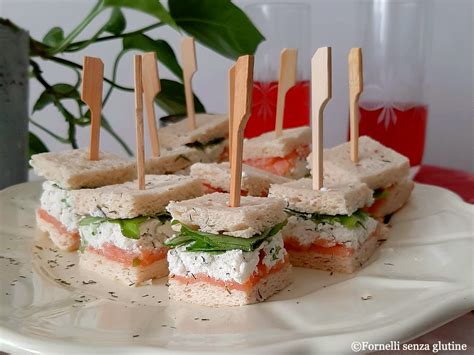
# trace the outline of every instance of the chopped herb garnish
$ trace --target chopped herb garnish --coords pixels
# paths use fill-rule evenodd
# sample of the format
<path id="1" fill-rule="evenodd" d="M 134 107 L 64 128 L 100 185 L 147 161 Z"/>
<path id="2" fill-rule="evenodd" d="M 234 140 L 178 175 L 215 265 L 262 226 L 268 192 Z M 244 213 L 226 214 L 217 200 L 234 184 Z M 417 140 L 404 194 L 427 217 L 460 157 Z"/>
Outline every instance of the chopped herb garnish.
<path id="1" fill-rule="evenodd" d="M 191 160 L 189 158 L 182 154 L 180 154 L 176 157 L 175 162 L 176 162 L 181 159 L 185 160 L 186 161 L 191 162 Z"/>
<path id="2" fill-rule="evenodd" d="M 85 285 L 95 284 L 97 283 L 93 280 L 89 280 L 87 281 L 83 281 L 81 282 Z"/>
<path id="3" fill-rule="evenodd" d="M 292 215 L 305 220 L 310 220 L 316 224 L 334 224 L 338 223 L 342 225 L 348 229 L 354 229 L 360 226 L 360 227 L 365 228 L 364 223 L 368 217 L 367 213 L 361 210 L 358 210 L 351 215 L 331 215 L 312 213 L 307 213 L 293 210 L 287 208 L 285 210 L 287 214 Z"/>
<path id="4" fill-rule="evenodd" d="M 171 219 L 171 215 L 167 212 L 163 212 L 159 214 L 154 216 L 141 216 L 133 218 L 127 219 L 113 219 L 105 217 L 100 217 L 88 216 L 84 218 L 79 222 L 79 226 L 98 225 L 105 222 L 119 224 L 123 235 L 124 236 L 131 239 L 140 239 L 140 230 L 139 228 L 142 223 L 151 219 L 158 219 L 162 225 Z"/>
<path id="5" fill-rule="evenodd" d="M 285 226 L 287 222 L 286 220 L 280 223 L 258 235 L 250 238 L 242 238 L 221 234 L 213 234 L 194 230 L 176 220 L 171 223 L 174 224 L 180 224 L 181 228 L 174 238 L 166 240 L 163 244 L 169 247 L 187 246 L 186 251 L 193 251 L 219 253 L 236 249 L 250 252 L 255 250 L 261 245 L 263 241 L 275 235 Z"/>
<path id="6" fill-rule="evenodd" d="M 190 143 L 184 144 L 188 147 L 193 148 L 200 150 L 203 150 L 209 147 L 219 144 L 225 140 L 225 138 L 224 137 L 220 137 L 209 141 L 207 143 L 203 143 L 198 141 Z"/>
<path id="7" fill-rule="evenodd" d="M 378 188 L 380 189 L 375 189 L 373 193 L 373 197 L 375 200 L 386 199 L 389 194 L 389 193 L 388 189 L 384 188 Z"/>
<path id="8" fill-rule="evenodd" d="M 139 258 L 134 258 L 132 262 L 132 266 L 134 267 L 138 267 L 140 265 L 141 261 Z"/>

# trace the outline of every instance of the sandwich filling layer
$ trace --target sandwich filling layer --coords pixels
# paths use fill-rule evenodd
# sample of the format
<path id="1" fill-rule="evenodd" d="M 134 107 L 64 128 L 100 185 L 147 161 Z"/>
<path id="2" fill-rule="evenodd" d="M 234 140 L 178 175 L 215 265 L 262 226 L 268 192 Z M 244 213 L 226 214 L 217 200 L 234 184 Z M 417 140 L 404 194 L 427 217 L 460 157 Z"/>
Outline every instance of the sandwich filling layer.
<path id="1" fill-rule="evenodd" d="M 279 270 L 288 263 L 287 253 L 284 248 L 281 230 L 285 223 L 281 223 L 251 238 L 243 238 L 214 234 L 193 230 L 185 225 L 175 222 L 180 230 L 164 244 L 174 248 L 168 251 L 168 259 L 170 278 L 183 283 L 206 282 L 213 285 L 220 286 L 230 289 L 248 290 L 264 277 Z"/>
<path id="2" fill-rule="evenodd" d="M 285 156 L 281 157 L 277 156 L 271 157 L 253 158 L 244 160 L 244 163 L 249 165 L 272 173 L 276 175 L 298 178 L 305 176 L 308 172 L 306 161 L 306 159 L 310 151 L 309 146 L 305 144 L 301 145 Z"/>
<path id="3" fill-rule="evenodd" d="M 126 266 L 146 266 L 151 264 L 166 257 L 167 247 L 163 246 L 164 240 L 173 234 L 167 214 L 153 217 L 140 217 L 129 219 L 111 219 L 100 217 L 89 216 L 81 220 L 79 224 L 79 231 L 81 239 L 81 249 L 98 254 L 106 258 L 120 263 Z"/>
<path id="4" fill-rule="evenodd" d="M 321 252 L 340 254 L 351 255 L 353 251 L 359 249 L 364 242 L 376 231 L 378 222 L 360 210 L 350 216 L 340 215 L 333 216 L 316 214 L 303 213 L 291 210 L 287 210 L 290 216 L 288 220 L 288 224 L 283 231 L 286 249 L 296 251 L 305 251 L 315 249 Z"/>
<path id="5" fill-rule="evenodd" d="M 50 181 L 43 182 L 43 192 L 40 199 L 41 209 L 45 212 L 40 215 L 44 216 L 48 215 L 53 218 L 69 232 L 73 232 L 77 231 L 79 218 L 73 207 L 73 200 L 71 195 L 71 191 L 63 189 L 56 184 Z"/>

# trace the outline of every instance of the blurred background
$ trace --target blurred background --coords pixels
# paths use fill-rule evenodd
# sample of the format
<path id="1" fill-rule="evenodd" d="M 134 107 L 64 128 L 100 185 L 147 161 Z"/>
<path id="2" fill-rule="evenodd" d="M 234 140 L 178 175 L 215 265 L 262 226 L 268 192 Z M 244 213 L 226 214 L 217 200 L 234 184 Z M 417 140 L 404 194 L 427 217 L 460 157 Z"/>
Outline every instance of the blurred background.
<path id="1" fill-rule="evenodd" d="M 474 129 L 473 108 L 473 0 L 427 0 L 432 5 L 432 33 L 426 36 L 433 40 L 426 53 L 424 66 L 426 83 L 423 95 L 429 109 L 426 141 L 423 163 L 454 168 L 467 171 L 474 171 L 473 138 Z M 364 45 L 362 26 L 367 19 L 360 15 L 362 9 L 369 1 L 349 0 L 309 0 L 310 32 L 308 36 L 309 47 L 307 53 L 312 54 L 317 47 L 329 45 L 333 47 L 333 97 L 326 108 L 325 119 L 325 146 L 330 147 L 347 140 L 348 127 L 347 53 L 351 47 Z M 8 18 L 27 31 L 36 39 L 41 39 L 54 26 L 61 26 L 67 34 L 79 23 L 95 4 L 96 0 L 0 0 L 0 17 Z M 233 62 L 197 43 L 198 70 L 193 79 L 193 89 L 209 112 L 227 112 L 227 71 Z M 114 128 L 130 147 L 134 149 L 134 99 L 132 94 L 119 91 L 114 91 L 105 109 L 105 114 Z M 105 64 L 105 74 L 110 77 L 115 56 L 121 49 L 121 40 L 94 44 L 83 51 L 69 54 L 67 58 L 78 63 L 82 63 L 82 55 L 100 56 Z M 63 134 L 67 129 L 63 119 L 51 105 L 33 115 L 35 120 L 53 131 Z M 42 68 L 50 83 L 75 81 L 75 74 L 54 64 L 43 62 Z M 161 27 L 149 33 L 151 37 L 158 35 L 169 42 L 176 54 L 180 54 L 180 33 L 168 27 Z M 132 73 L 132 52 L 127 52 L 119 67 L 118 81 L 121 85 L 133 86 Z M 152 23 L 153 19 L 136 11 L 126 10 L 127 30 L 142 27 Z M 68 149 L 68 145 L 62 144 L 37 128 L 31 128 L 50 150 Z M 114 138 L 104 132 L 101 139 L 102 148 L 123 155 L 124 151 Z M 108 17 L 110 13 L 104 12 L 89 25 L 80 38 L 92 36 Z M 30 81 L 30 111 L 43 90 L 37 82 Z M 80 128 L 78 132 L 79 147 L 88 144 L 88 129 Z M 262 3 L 257 0 L 250 1 L 237 0 L 232 1 L 246 12 L 247 5 Z M 173 73 L 160 64 L 160 77 L 171 78 Z M 300 57 L 300 66 L 306 64 L 309 71 L 309 55 L 305 54 Z M 161 109 L 157 108 L 157 117 L 166 115 Z"/>

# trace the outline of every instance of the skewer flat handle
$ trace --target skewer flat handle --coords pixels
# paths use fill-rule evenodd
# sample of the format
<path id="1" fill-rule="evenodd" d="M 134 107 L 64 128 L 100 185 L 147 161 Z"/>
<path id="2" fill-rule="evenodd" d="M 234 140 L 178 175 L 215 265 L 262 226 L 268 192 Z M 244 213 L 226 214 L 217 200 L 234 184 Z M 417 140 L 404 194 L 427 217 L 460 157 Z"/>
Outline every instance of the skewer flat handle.
<path id="1" fill-rule="evenodd" d="M 101 59 L 98 58 L 85 56 L 83 60 L 83 67 L 82 88 L 81 99 L 89 108 L 91 121 L 89 159 L 92 160 L 99 160 L 100 135 L 102 100 L 103 79 L 104 73 L 104 65 Z"/>
<path id="2" fill-rule="evenodd" d="M 331 47 L 322 47 L 317 49 L 311 60 L 311 84 L 312 90 L 311 94 L 312 126 L 312 147 L 313 151 L 312 156 L 313 174 L 313 189 L 321 189 L 323 185 L 323 115 L 324 109 L 332 94 L 331 67 Z"/>

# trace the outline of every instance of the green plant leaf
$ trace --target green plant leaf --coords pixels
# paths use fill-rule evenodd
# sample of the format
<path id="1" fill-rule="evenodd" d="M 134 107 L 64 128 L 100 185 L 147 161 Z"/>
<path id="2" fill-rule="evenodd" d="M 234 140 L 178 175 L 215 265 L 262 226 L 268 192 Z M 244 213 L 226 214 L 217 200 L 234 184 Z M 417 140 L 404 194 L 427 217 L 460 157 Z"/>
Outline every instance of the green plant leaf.
<path id="1" fill-rule="evenodd" d="M 31 158 L 32 155 L 41 153 L 49 151 L 46 145 L 42 142 L 40 138 L 33 133 L 29 131 L 29 148 L 28 159 L 32 159 Z"/>
<path id="2" fill-rule="evenodd" d="M 252 23 L 245 13 L 236 6 L 229 0 L 189 0 L 185 1 L 181 0 L 169 0 L 168 4 L 170 13 L 177 24 L 185 31 L 196 38 L 199 42 L 216 51 L 222 55 L 231 59 L 235 59 L 242 55 L 255 53 L 256 48 L 265 38 Z"/>
<path id="3" fill-rule="evenodd" d="M 186 106 L 184 92 L 184 84 L 175 81 L 164 79 L 160 79 L 161 86 L 161 90 L 156 99 L 157 104 L 165 111 L 169 114 L 186 114 Z M 205 112 L 205 108 L 198 98 L 194 94 L 194 98 L 195 112 L 198 113 Z"/>
<path id="4" fill-rule="evenodd" d="M 33 107 L 33 112 L 41 110 L 50 104 L 54 103 L 55 99 L 63 100 L 64 99 L 80 100 L 80 95 L 76 87 L 69 84 L 64 83 L 60 83 L 52 86 L 51 85 L 51 89 L 45 89 L 35 103 Z"/>
<path id="5" fill-rule="evenodd" d="M 287 224 L 287 220 L 286 220 L 268 229 L 261 233 L 250 238 L 243 238 L 220 234 L 214 234 L 192 229 L 186 225 L 178 221 L 181 226 L 179 233 L 174 237 L 165 241 L 164 245 L 171 247 L 177 247 L 183 245 L 187 245 L 186 251 L 201 251 L 205 252 L 212 251 L 218 251 L 222 252 L 237 249 L 249 252 L 253 251 L 259 247 L 263 241 L 275 235 Z"/>
<path id="6" fill-rule="evenodd" d="M 126 26 L 126 20 L 120 8 L 115 7 L 117 8 L 113 8 L 110 18 L 104 27 L 104 31 L 115 35 L 119 35 L 120 34 L 125 30 Z"/>
<path id="7" fill-rule="evenodd" d="M 62 28 L 58 27 L 52 27 L 54 28 L 50 29 L 43 39 L 43 43 L 50 47 L 54 48 L 55 47 L 59 45 L 64 39 L 64 32 Z"/>
<path id="8" fill-rule="evenodd" d="M 160 2 L 159 0 L 103 0 L 103 5 L 107 7 L 111 6 L 116 7 L 118 6 L 132 9 L 143 12 L 149 15 L 153 16 L 157 18 L 161 21 L 177 29 L 177 25 L 164 6 Z"/>
<path id="9" fill-rule="evenodd" d="M 174 52 L 170 45 L 165 41 L 160 39 L 154 40 L 146 35 L 140 34 L 136 34 L 138 35 L 128 36 L 123 39 L 123 50 L 137 49 L 146 52 L 156 52 L 158 61 L 162 63 L 174 74 L 182 81 L 182 70 L 178 62 Z"/>

